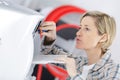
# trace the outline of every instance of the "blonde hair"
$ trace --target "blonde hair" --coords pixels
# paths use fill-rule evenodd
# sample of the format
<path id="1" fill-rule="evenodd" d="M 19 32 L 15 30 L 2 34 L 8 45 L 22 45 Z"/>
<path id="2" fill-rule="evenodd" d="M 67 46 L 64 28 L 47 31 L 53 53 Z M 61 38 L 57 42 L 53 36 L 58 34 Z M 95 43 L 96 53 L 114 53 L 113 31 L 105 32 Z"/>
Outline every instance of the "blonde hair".
<path id="1" fill-rule="evenodd" d="M 83 15 L 81 18 L 81 21 L 85 16 L 89 16 L 94 18 L 95 20 L 95 24 L 98 30 L 98 34 L 100 35 L 107 34 L 108 38 L 105 42 L 102 43 L 102 51 L 105 53 L 108 49 L 108 48 L 112 43 L 116 33 L 116 24 L 114 18 L 105 13 L 104 13 L 97 11 L 89 11 L 84 14 Z"/>

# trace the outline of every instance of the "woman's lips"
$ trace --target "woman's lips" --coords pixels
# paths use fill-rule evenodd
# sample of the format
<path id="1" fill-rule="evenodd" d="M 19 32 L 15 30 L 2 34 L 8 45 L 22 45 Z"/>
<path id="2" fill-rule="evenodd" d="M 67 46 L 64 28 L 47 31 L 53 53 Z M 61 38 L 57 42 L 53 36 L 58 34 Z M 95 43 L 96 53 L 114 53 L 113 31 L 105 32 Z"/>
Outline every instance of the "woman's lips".
<path id="1" fill-rule="evenodd" d="M 76 41 L 81 41 L 81 39 L 77 38 L 76 37 Z"/>
<path id="2" fill-rule="evenodd" d="M 82 40 L 80 38 L 76 38 L 76 44 L 82 44 Z"/>

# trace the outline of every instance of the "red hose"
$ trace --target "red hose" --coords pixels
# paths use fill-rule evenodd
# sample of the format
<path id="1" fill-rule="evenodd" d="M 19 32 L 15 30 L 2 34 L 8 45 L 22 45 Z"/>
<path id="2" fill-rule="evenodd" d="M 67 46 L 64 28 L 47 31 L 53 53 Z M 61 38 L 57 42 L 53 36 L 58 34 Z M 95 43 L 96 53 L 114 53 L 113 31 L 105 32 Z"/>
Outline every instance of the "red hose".
<path id="1" fill-rule="evenodd" d="M 75 6 L 69 5 L 63 5 L 65 6 L 61 6 L 55 9 L 46 17 L 45 21 L 52 21 L 56 22 L 63 16 L 69 13 L 77 13 L 84 14 L 82 13 L 86 12 L 86 10 L 79 8 Z M 59 67 L 54 65 L 54 66 L 50 64 L 46 64 L 46 66 L 49 71 L 50 73 L 51 71 L 51 75 L 52 74 L 56 77 L 57 77 L 61 80 L 66 80 L 67 76 L 68 76 L 67 71 Z M 78 29 L 78 26 L 77 25 L 69 24 L 64 24 L 62 25 L 61 25 L 57 27 L 57 31 L 58 31 L 64 28 L 73 28 Z M 36 80 L 40 80 L 41 79 L 42 71 L 42 67 L 41 63 L 38 67 L 37 77 Z"/>
<path id="2" fill-rule="evenodd" d="M 38 66 L 37 77 L 36 75 L 36 80 L 41 80 L 42 72 L 42 64 L 39 64 Z"/>
<path id="3" fill-rule="evenodd" d="M 70 28 L 79 29 L 79 26 L 74 24 L 64 24 L 57 26 L 56 30 L 57 32 L 61 30 L 66 28 Z"/>
<path id="4" fill-rule="evenodd" d="M 68 5 L 64 5 L 62 6 L 61 6 L 55 9 L 49 14 L 45 20 L 46 21 L 52 21 L 57 22 L 60 18 L 61 17 L 66 14 L 71 13 L 78 13 L 82 14 L 87 11 L 81 8 L 75 7 L 77 6 Z"/>
<path id="5" fill-rule="evenodd" d="M 46 67 L 51 74 L 55 77 L 59 78 L 61 80 L 66 80 L 68 76 L 68 74 L 66 70 L 60 67 L 50 64 L 46 64 Z"/>

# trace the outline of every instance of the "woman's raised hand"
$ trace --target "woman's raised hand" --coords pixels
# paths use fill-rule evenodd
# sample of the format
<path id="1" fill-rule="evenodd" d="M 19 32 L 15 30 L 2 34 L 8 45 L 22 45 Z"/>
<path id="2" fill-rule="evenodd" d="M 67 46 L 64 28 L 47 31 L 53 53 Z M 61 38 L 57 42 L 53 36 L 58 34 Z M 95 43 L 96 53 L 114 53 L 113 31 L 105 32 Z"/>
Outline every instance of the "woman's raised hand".
<path id="1" fill-rule="evenodd" d="M 41 24 L 39 28 L 40 32 L 40 34 L 43 36 L 45 36 L 47 42 L 48 41 L 54 41 L 56 38 L 56 23 L 52 21 L 46 21 L 42 23 Z"/>

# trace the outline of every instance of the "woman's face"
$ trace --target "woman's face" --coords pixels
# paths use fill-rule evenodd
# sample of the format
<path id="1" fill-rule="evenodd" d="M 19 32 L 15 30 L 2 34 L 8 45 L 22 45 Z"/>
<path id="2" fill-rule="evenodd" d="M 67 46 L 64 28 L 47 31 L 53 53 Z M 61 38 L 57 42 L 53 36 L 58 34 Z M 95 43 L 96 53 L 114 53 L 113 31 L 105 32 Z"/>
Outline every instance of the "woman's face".
<path id="1" fill-rule="evenodd" d="M 87 16 L 83 18 L 80 24 L 80 29 L 79 30 L 76 34 L 76 48 L 81 49 L 86 49 L 84 50 L 96 48 L 97 45 L 101 38 L 101 37 L 102 36 L 98 35 L 98 31 L 96 26 L 95 25 L 95 19 L 89 16 Z"/>

